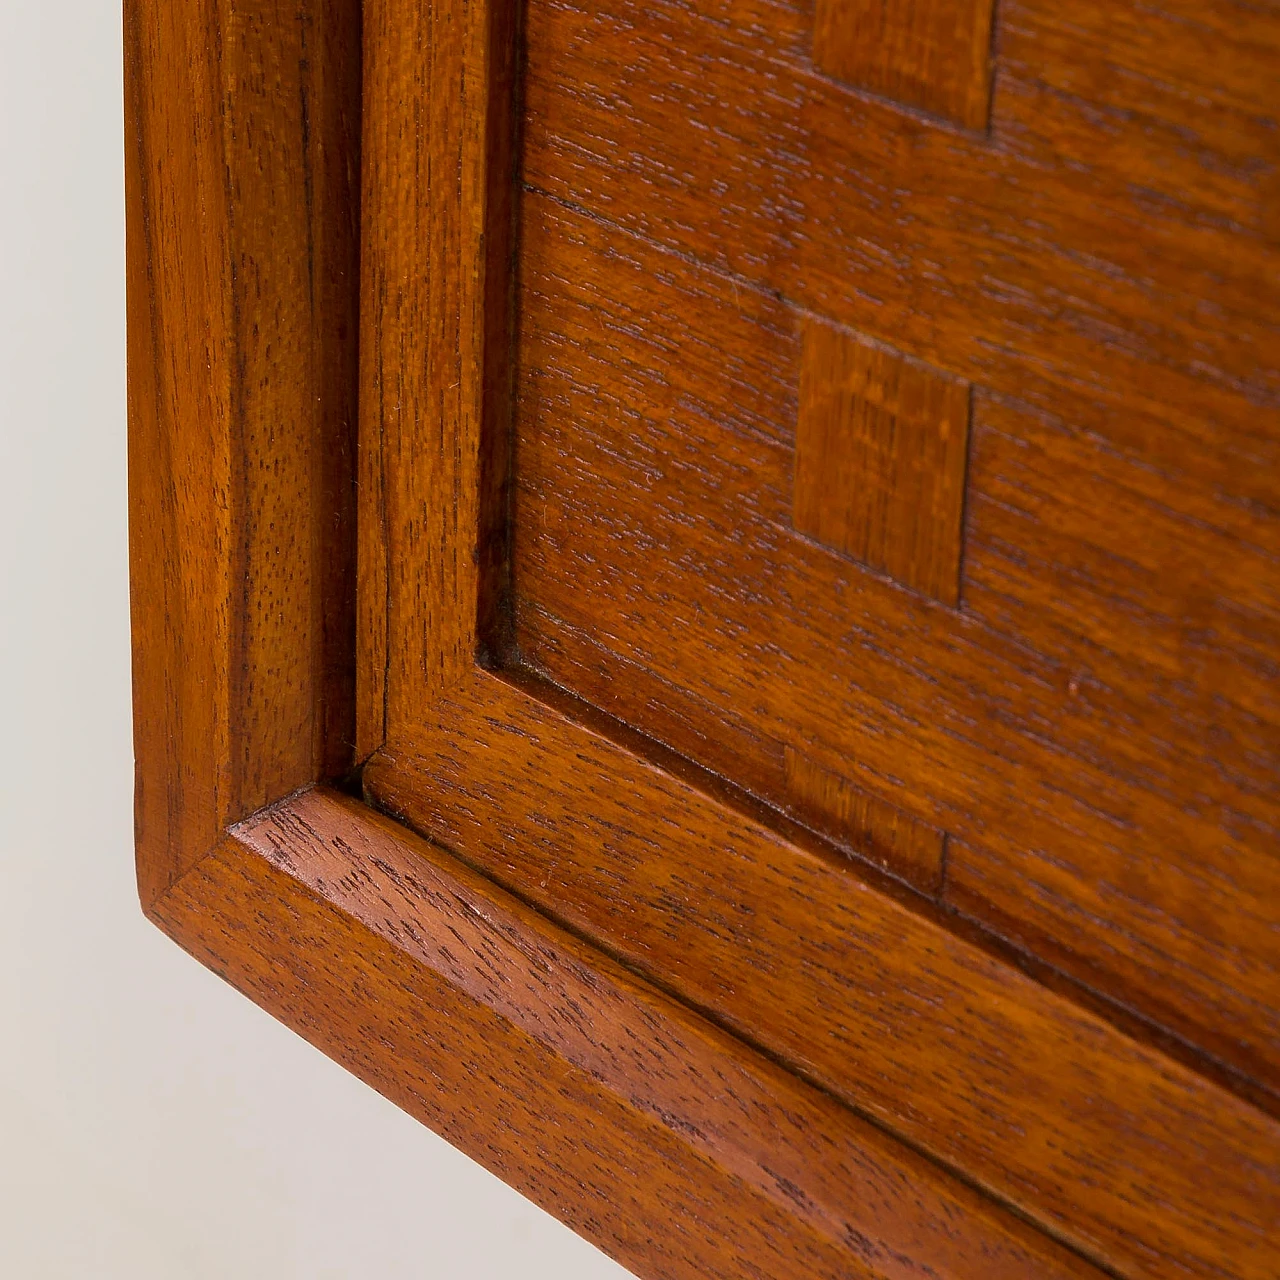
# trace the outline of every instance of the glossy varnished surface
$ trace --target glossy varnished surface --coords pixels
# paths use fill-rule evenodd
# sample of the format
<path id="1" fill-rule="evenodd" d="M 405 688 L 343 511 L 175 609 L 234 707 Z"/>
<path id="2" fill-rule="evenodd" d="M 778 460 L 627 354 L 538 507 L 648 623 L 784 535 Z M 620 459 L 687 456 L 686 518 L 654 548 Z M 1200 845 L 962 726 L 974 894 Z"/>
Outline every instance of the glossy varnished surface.
<path id="1" fill-rule="evenodd" d="M 644 758 L 642 743 L 623 743 L 547 704 L 553 694 L 481 675 L 435 702 L 418 729 L 384 748 L 364 770 L 369 797 L 629 961 L 920 1147 L 1128 1275 L 1268 1276 L 1276 1259 L 1270 1225 L 1280 1214 L 1280 1124 L 951 932 L 904 901 L 862 883 L 835 859 L 725 803 L 702 777 L 683 778 Z"/>
<path id="2" fill-rule="evenodd" d="M 789 73 L 814 104 L 800 133 L 779 100 L 741 109 L 672 62 L 672 93 L 737 131 L 737 151 L 699 131 L 678 166 L 652 96 L 620 90 L 637 55 L 618 51 L 613 108 L 596 120 L 587 86 L 611 41 L 609 13 L 548 8 L 532 14 L 516 456 L 515 579 L 520 656 L 592 701 L 629 685 L 623 719 L 784 807 L 783 750 L 795 749 L 950 835 L 948 901 L 1274 1089 L 1280 1065 L 1276 832 L 1276 524 L 1257 489 L 1271 480 L 1233 472 L 1252 447 L 1275 447 L 1270 395 L 1275 253 L 1248 234 L 1169 212 L 1178 255 L 1160 244 L 1152 218 L 1125 234 L 1123 218 L 1138 218 L 1130 189 L 1077 176 L 1053 198 L 1056 233 L 1031 207 L 1062 175 L 1028 167 L 998 238 L 1017 237 L 1024 250 L 997 255 L 1008 296 L 987 293 L 997 264 L 965 228 L 984 192 L 1012 179 L 1010 148 L 959 141 Z M 895 587 L 912 576 L 904 564 L 866 564 L 869 541 L 834 493 L 795 507 L 809 480 L 803 341 L 821 323 L 845 322 L 845 343 L 889 342 L 974 381 L 963 542 L 951 534 L 960 569 L 949 613 Z M 1244 328 L 1180 324 L 1172 306 L 1158 327 L 1133 312 L 1097 328 L 1068 313 L 1096 284 L 1099 298 L 1147 297 L 1177 265 L 1181 308 L 1221 309 L 1236 286 Z M 892 182 L 868 141 L 906 146 L 900 177 L 934 183 L 949 147 L 961 203 L 931 222 L 928 202 L 859 194 L 867 182 Z M 835 258 L 882 232 L 897 245 L 820 285 Z M 866 504 L 889 548 L 912 544 L 889 504 Z M 761 186 L 767 172 L 794 176 L 795 217 Z M 1174 371 L 1179 345 L 1200 351 L 1185 388 Z M 843 196 L 826 212 L 803 201 L 807 185 Z M 944 477 L 956 463 L 924 453 L 913 443 L 917 463 Z M 1160 439 L 1132 438 L 1147 413 L 1160 415 Z M 628 159 L 605 161 L 599 131 L 611 132 Z M 1206 362 L 1210 343 L 1239 366 L 1238 376 Z M 699 24 L 672 9 L 671 21 L 692 42 Z M 932 236 L 938 259 L 909 264 Z M 986 325 L 981 359 L 962 353 Z M 1239 265 L 1255 257 L 1260 275 L 1245 284 Z M 946 279 L 968 270 L 973 282 L 956 293 Z"/>
<path id="3" fill-rule="evenodd" d="M 1275 20 L 1247 4 L 1000 5 L 990 46 L 984 4 L 544 3 L 510 6 L 397 0 L 270 11 L 205 0 L 138 1 L 129 9 L 131 470 L 140 887 L 151 918 L 275 1014 L 646 1277 L 1094 1276 L 1272 1279 L 1279 1264 L 1276 981 L 1276 411 Z M 359 466 L 352 458 L 356 226 L 360 242 Z M 365 805 L 314 785 L 362 762 Z M 881 40 L 845 40 L 870 20 Z"/>

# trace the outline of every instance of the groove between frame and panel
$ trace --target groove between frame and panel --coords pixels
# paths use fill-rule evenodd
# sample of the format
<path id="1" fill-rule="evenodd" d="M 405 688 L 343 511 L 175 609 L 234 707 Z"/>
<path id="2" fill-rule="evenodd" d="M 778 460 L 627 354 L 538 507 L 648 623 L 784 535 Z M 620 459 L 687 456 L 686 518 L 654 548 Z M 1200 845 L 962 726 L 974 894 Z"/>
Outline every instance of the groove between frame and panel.
<path id="1" fill-rule="evenodd" d="M 954 1278 L 1099 1277 L 1104 1273 L 708 1024 L 452 859 L 349 798 L 318 788 L 292 797 L 246 821 L 154 907 L 154 916 L 183 945 L 340 1061 L 644 1276 Z"/>
<path id="2" fill-rule="evenodd" d="M 458 854 L 827 1089 L 1121 1272 L 1160 1280 L 1170 1274 L 1271 1280 L 1273 1223 L 1280 1221 L 1280 1123 L 934 922 L 527 693 L 481 671 L 466 686 L 435 701 L 415 734 L 403 734 L 374 756 L 363 773 L 367 797 Z"/>

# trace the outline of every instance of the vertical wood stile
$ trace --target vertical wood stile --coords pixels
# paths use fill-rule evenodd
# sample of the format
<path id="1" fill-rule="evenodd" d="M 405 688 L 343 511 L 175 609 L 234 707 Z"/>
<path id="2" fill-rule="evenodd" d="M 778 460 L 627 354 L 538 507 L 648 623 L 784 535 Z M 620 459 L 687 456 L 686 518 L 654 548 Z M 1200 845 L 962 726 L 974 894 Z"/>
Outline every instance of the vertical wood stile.
<path id="1" fill-rule="evenodd" d="M 359 91 L 359 6 L 356 0 L 317 0 L 292 8 L 208 0 L 180 5 L 134 0 L 126 6 L 131 572 L 140 890 L 148 902 L 212 847 L 225 826 L 296 788 L 347 769 L 352 739 L 352 434 L 354 429 L 356 257 L 354 167 Z"/>
<path id="2" fill-rule="evenodd" d="M 480 597 L 482 582 L 499 581 L 502 572 L 507 398 L 510 378 L 511 232 L 514 216 L 513 101 L 517 26 L 513 4 L 457 0 L 375 0 L 366 7 L 362 347 L 360 754 L 375 749 L 391 725 L 410 722 L 423 705 L 468 674 L 476 658 L 478 610 L 491 616 L 498 602 Z M 427 572 L 406 574 L 397 567 L 422 563 Z M 398 638 L 388 659 L 387 631 Z"/>

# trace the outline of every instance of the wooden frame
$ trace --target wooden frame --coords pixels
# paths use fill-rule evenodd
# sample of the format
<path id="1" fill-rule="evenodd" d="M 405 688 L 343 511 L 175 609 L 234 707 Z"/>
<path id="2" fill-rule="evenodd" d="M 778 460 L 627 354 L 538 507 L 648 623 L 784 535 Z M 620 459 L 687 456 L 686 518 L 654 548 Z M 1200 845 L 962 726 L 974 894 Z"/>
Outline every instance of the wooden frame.
<path id="1" fill-rule="evenodd" d="M 131 0 L 127 7 L 131 519 L 139 887 L 145 911 L 169 935 L 281 1019 L 643 1276 L 1271 1276 L 1280 1131 L 1271 1115 L 1119 1014 L 1052 983 L 886 884 L 857 879 L 811 836 L 519 670 L 504 624 L 515 162 L 515 8 L 495 1 L 309 0 L 293 8 L 226 0 Z"/>

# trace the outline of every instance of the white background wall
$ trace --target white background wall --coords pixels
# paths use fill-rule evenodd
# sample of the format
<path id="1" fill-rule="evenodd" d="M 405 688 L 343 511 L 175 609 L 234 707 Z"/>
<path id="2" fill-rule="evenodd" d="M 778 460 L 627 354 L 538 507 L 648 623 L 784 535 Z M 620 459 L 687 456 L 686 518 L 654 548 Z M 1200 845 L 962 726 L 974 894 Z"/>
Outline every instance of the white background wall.
<path id="1" fill-rule="evenodd" d="M 0 0 L 0 1275 L 7 1280 L 498 1280 L 619 1280 L 625 1272 L 324 1058 L 201 968 L 142 920 L 133 890 L 127 586 L 120 17 L 112 0 Z"/>

